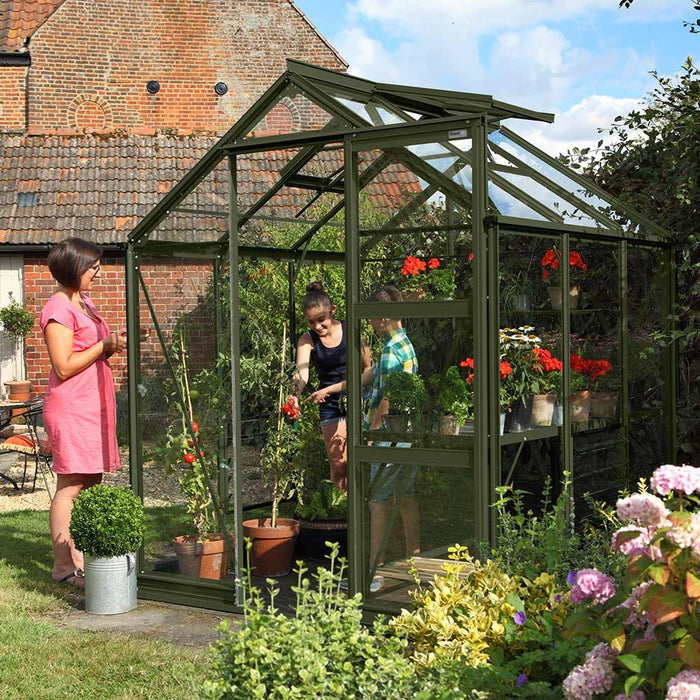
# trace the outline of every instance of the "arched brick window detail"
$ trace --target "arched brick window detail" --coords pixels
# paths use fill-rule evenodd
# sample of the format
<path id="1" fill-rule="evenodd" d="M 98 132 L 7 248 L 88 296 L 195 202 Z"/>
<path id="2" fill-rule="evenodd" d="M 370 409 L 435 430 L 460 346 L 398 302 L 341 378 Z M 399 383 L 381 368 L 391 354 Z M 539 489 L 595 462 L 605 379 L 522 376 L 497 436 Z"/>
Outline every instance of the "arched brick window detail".
<path id="1" fill-rule="evenodd" d="M 97 94 L 87 95 L 81 94 L 74 98 L 68 108 L 68 126 L 85 132 L 103 131 L 112 127 L 112 111 L 110 105 L 104 98 Z"/>
<path id="2" fill-rule="evenodd" d="M 265 130 L 274 133 L 288 133 L 295 132 L 300 130 L 301 121 L 298 107 L 290 98 L 283 98 L 279 103 L 272 108 L 265 118 Z"/>

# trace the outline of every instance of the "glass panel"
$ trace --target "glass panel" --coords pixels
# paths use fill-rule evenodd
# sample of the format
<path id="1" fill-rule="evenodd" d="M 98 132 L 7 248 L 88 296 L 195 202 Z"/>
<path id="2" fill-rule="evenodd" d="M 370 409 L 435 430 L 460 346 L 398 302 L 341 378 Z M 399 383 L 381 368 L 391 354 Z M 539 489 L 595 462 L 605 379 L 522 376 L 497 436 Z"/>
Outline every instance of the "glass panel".
<path id="1" fill-rule="evenodd" d="M 528 151 L 499 131 L 493 131 L 488 136 L 489 143 L 496 147 L 491 149 L 491 153 L 497 155 L 502 162 L 509 162 L 527 173 L 529 171 L 539 175 L 545 186 L 549 183 L 562 188 L 573 195 L 583 203 L 595 209 L 603 216 L 617 224 L 630 233 L 639 231 L 640 227 L 602 198 L 574 180 Z M 562 200 L 562 210 L 568 213 L 565 221 L 573 223 L 583 223 L 577 218 L 583 214 L 575 206 L 567 203 L 555 193 L 543 201 L 548 201 L 552 198 Z"/>
<path id="2" fill-rule="evenodd" d="M 414 566 L 422 582 L 431 581 L 436 573 L 440 573 L 442 564 L 448 561 L 448 548 L 456 543 L 472 545 L 475 535 L 474 521 L 475 503 L 474 473 L 472 466 L 459 469 L 421 465 L 370 464 L 360 464 L 363 479 L 370 487 L 364 500 L 365 522 L 362 534 L 368 554 L 366 563 L 366 580 L 373 583 L 365 593 L 369 600 L 380 602 L 384 606 L 400 605 L 405 606 L 411 603 L 409 591 L 415 588 L 415 580 L 410 568 Z"/>
<path id="3" fill-rule="evenodd" d="M 630 424 L 630 485 L 634 486 L 640 477 L 649 478 L 654 469 L 667 461 L 668 453 L 663 406 L 664 383 L 663 372 L 663 350 L 654 338 L 654 332 L 664 327 L 663 292 L 663 275 L 660 270 L 659 260 L 661 256 L 660 249 L 629 246 L 627 287 L 628 301 L 628 377 Z"/>
<path id="4" fill-rule="evenodd" d="M 310 100 L 308 96 L 292 84 L 270 108 L 245 138 L 259 137 L 319 130 L 330 127 L 333 117 L 327 110 Z"/>
<path id="5" fill-rule="evenodd" d="M 452 450 L 472 450 L 474 431 L 473 367 L 467 360 L 473 356 L 473 327 L 471 318 L 462 317 L 420 318 L 410 314 L 410 304 L 396 302 L 396 318 L 376 318 L 365 321 L 363 341 L 369 348 L 375 372 L 365 388 L 365 403 L 362 429 L 359 433 L 361 443 L 378 447 L 415 447 Z M 396 296 L 396 287 L 380 287 L 368 298 L 375 302 L 394 303 L 390 296 Z"/>
<path id="6" fill-rule="evenodd" d="M 210 260 L 142 259 L 138 267 L 146 285 L 139 289 L 142 333 L 139 340 L 141 377 L 138 392 L 137 416 L 144 455 L 143 492 L 147 513 L 147 528 L 144 546 L 146 558 L 145 570 L 205 578 L 229 576 L 225 557 L 208 575 L 202 566 L 215 561 L 217 554 L 201 556 L 203 539 L 220 532 L 205 479 L 206 474 L 218 488 L 218 496 L 226 503 L 230 461 L 229 436 L 230 380 L 225 362 L 217 362 L 218 349 L 213 288 L 214 264 Z M 149 313 L 147 298 L 156 312 L 155 322 Z M 232 532 L 233 520 L 227 515 L 227 526 Z M 174 367 L 174 375 L 169 369 L 166 356 Z M 165 347 L 158 341 L 161 333 Z"/>

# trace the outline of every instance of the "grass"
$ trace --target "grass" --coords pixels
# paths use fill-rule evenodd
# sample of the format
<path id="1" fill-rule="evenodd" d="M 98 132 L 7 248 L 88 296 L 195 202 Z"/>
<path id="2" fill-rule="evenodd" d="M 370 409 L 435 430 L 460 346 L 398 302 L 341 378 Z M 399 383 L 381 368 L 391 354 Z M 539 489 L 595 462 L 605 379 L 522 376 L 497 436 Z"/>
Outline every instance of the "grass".
<path id="1" fill-rule="evenodd" d="M 0 696 L 3 700 L 31 698 L 39 700 L 84 697 L 107 698 L 195 698 L 207 672 L 209 657 L 205 650 L 177 647 L 166 642 L 66 629 L 51 621 L 78 605 L 82 596 L 69 587 L 52 581 L 50 577 L 51 549 L 47 511 L 20 511 L 0 514 L 0 647 L 3 651 L 0 667 Z"/>

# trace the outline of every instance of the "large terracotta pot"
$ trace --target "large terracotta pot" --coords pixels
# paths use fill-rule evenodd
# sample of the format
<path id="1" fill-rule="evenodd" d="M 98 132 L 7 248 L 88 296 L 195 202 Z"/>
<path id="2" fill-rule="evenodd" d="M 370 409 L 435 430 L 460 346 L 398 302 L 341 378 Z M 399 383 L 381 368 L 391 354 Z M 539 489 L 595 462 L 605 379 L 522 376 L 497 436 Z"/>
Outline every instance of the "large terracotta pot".
<path id="1" fill-rule="evenodd" d="M 530 424 L 530 428 L 551 426 L 556 398 L 554 394 L 538 394 L 533 397 L 532 410 Z"/>
<path id="2" fill-rule="evenodd" d="M 29 380 L 11 380 L 4 383 L 8 391 L 8 401 L 24 402 L 29 401 L 32 395 L 33 386 Z M 27 408 L 23 408 L 19 409 L 12 409 L 12 416 L 16 417 L 26 412 Z"/>
<path id="3" fill-rule="evenodd" d="M 587 422 L 589 417 L 591 404 L 591 391 L 580 391 L 571 395 L 571 423 L 582 423 Z"/>
<path id="4" fill-rule="evenodd" d="M 226 574 L 228 567 L 228 554 L 222 534 L 211 534 L 203 541 L 191 536 L 184 536 L 176 537 L 173 541 L 173 546 L 178 558 L 179 570 L 181 574 L 210 579 L 221 580 Z"/>
<path id="5" fill-rule="evenodd" d="M 441 435 L 460 435 L 460 425 L 455 415 L 445 415 L 440 417 L 439 424 L 439 430 Z"/>
<path id="6" fill-rule="evenodd" d="M 271 527 L 271 518 L 247 520 L 242 523 L 244 537 L 252 539 L 252 547 L 250 551 L 250 567 L 253 575 L 263 577 L 280 577 L 289 574 L 291 568 L 296 538 L 299 532 L 299 521 L 292 519 L 278 518 L 276 527 Z"/>

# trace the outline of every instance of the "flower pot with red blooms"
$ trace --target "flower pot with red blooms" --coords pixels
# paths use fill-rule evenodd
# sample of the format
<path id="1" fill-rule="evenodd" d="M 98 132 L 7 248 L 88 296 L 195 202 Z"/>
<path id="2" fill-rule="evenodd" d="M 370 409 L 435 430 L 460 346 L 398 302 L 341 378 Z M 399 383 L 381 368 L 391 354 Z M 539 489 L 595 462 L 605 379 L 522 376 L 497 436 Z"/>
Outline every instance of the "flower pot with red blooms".
<path id="1" fill-rule="evenodd" d="M 455 291 L 455 265 L 435 257 L 429 257 L 421 258 L 413 255 L 409 255 L 404 259 L 400 273 L 403 277 L 403 281 L 400 286 L 403 298 L 407 300 L 432 299 L 452 299 Z"/>
<path id="2" fill-rule="evenodd" d="M 602 392 L 601 389 L 612 388 L 619 386 L 617 377 L 612 374 L 613 368 L 612 363 L 604 359 L 597 360 L 587 359 L 575 353 L 570 356 L 573 383 L 573 375 L 579 375 L 583 380 L 586 396 L 579 399 L 583 404 L 583 410 L 574 412 L 574 403 L 572 395 L 572 422 L 582 422 L 590 418 L 614 418 L 617 412 L 618 392 Z M 585 413 L 585 418 L 581 417 Z"/>
<path id="3" fill-rule="evenodd" d="M 542 278 L 552 285 L 548 288 L 552 309 L 558 310 L 562 308 L 562 288 L 561 279 L 557 277 L 561 262 L 561 253 L 556 246 L 547 251 L 541 260 Z M 582 259 L 580 254 L 575 251 L 570 251 L 569 256 L 570 277 L 569 302 L 570 308 L 574 309 L 579 306 L 580 286 L 575 278 L 579 273 L 587 271 L 587 266 Z"/>

